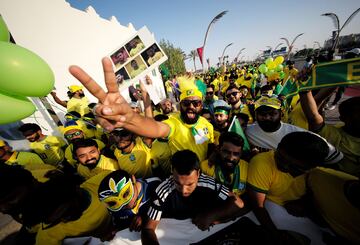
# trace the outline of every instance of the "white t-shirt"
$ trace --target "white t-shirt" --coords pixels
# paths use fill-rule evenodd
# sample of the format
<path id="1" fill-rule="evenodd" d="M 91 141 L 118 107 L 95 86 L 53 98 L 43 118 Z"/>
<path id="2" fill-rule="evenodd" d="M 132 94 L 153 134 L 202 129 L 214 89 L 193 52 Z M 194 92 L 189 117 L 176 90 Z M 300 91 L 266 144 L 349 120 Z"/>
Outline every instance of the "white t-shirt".
<path id="1" fill-rule="evenodd" d="M 248 140 L 251 145 L 262 149 L 263 150 L 275 150 L 283 137 L 288 134 L 294 132 L 305 131 L 311 133 L 311 132 L 299 127 L 289 124 L 281 122 L 281 126 L 277 131 L 273 132 L 266 132 L 260 128 L 260 126 L 255 122 L 247 127 L 246 132 L 245 132 Z M 329 147 L 329 153 L 325 161 L 325 162 L 330 164 L 335 163 L 339 161 L 343 158 L 343 154 L 339 151 L 332 145 L 323 138 L 317 134 L 313 133 L 314 134 L 326 141 Z"/>

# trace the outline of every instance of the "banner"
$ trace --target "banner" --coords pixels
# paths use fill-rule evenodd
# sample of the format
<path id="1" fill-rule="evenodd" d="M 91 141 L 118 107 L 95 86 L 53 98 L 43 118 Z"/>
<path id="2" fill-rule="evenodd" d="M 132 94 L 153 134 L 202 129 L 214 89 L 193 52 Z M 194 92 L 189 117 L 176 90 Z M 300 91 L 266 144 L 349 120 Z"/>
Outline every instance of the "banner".
<path id="1" fill-rule="evenodd" d="M 197 48 L 197 51 L 201 64 L 203 64 L 202 57 L 203 51 L 203 47 L 199 47 L 201 48 Z"/>
<path id="2" fill-rule="evenodd" d="M 303 82 L 296 82 L 289 80 L 285 83 L 283 88 L 280 94 L 284 95 L 286 97 L 291 97 L 295 95 L 300 91 L 316 89 L 328 87 L 352 85 L 356 84 L 360 84 L 360 58 L 355 58 L 353 59 L 347 59 L 335 61 L 330 62 L 316 65 L 312 68 L 311 75 L 309 79 Z"/>

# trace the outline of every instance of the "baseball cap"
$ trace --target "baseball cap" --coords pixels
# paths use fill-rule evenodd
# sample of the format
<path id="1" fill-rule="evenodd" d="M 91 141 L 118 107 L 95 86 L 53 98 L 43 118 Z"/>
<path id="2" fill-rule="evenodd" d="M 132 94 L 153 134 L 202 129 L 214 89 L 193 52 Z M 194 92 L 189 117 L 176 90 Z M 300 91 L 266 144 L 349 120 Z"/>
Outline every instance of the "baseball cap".
<path id="1" fill-rule="evenodd" d="M 281 101 L 278 99 L 274 97 L 262 96 L 256 101 L 255 102 L 255 110 L 262 106 L 265 106 L 270 107 L 276 109 L 280 109 L 281 107 Z"/>
<path id="2" fill-rule="evenodd" d="M 71 93 L 74 93 L 78 91 L 83 89 L 83 86 L 79 85 L 72 85 L 68 87 L 68 88 Z"/>

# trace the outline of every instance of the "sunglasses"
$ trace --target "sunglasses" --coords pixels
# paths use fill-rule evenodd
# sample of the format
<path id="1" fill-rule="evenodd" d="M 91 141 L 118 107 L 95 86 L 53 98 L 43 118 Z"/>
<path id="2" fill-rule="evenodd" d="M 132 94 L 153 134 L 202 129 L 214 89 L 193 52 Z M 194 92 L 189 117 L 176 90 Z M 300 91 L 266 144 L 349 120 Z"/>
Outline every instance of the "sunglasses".
<path id="1" fill-rule="evenodd" d="M 213 92 L 206 92 L 206 95 L 213 95 L 215 93 Z"/>
<path id="2" fill-rule="evenodd" d="M 127 137 L 131 135 L 131 132 L 129 131 L 124 130 L 120 131 L 114 131 L 112 134 L 113 136 L 119 138 L 123 137 Z"/>
<path id="3" fill-rule="evenodd" d="M 236 95 L 240 92 L 232 92 L 228 94 L 226 94 L 227 99 L 228 98 L 230 98 L 231 96 L 235 96 L 233 97 L 238 96 Z"/>
<path id="4" fill-rule="evenodd" d="M 192 105 L 195 107 L 197 107 L 201 106 L 202 102 L 201 100 L 184 100 L 180 102 L 182 103 L 181 104 L 186 107 L 190 107 L 188 106 Z"/>
<path id="5" fill-rule="evenodd" d="M 63 136 L 67 139 L 71 139 L 77 136 L 79 136 L 83 133 L 79 131 L 73 133 L 71 134 L 67 134 Z"/>

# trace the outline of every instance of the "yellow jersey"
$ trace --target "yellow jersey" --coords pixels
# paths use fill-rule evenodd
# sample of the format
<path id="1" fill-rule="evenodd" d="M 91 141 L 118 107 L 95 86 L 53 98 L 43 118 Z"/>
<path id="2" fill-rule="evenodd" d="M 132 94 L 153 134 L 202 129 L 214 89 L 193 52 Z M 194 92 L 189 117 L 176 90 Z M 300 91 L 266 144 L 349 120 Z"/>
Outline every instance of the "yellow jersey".
<path id="1" fill-rule="evenodd" d="M 254 121 L 249 109 L 248 105 L 246 104 L 241 104 L 239 108 L 236 109 L 232 109 L 231 112 L 231 118 L 232 116 L 233 115 L 239 113 L 243 113 L 247 115 L 248 115 L 249 119 L 248 124 L 252 124 Z"/>
<path id="2" fill-rule="evenodd" d="M 5 160 L 5 164 L 12 165 L 23 165 L 21 166 L 36 164 L 44 164 L 43 160 L 36 154 L 35 153 L 27 152 L 20 152 L 14 151 L 10 158 L 6 161 Z"/>
<path id="3" fill-rule="evenodd" d="M 89 102 L 88 98 L 84 97 L 80 99 L 72 97 L 67 103 L 67 111 L 69 112 L 74 111 L 78 112 L 81 116 L 90 112 L 90 110 L 88 106 Z"/>
<path id="4" fill-rule="evenodd" d="M 266 198 L 282 206 L 286 201 L 297 200 L 306 193 L 305 174 L 299 176 L 294 178 L 288 173 L 281 172 L 276 166 L 274 155 L 274 151 L 270 151 L 268 152 L 260 153 L 254 156 L 250 161 L 248 170 L 248 174 L 247 183 L 249 187 L 255 191 L 267 194 L 266 195 Z"/>
<path id="5" fill-rule="evenodd" d="M 149 147 L 143 142 L 142 138 L 137 137 L 135 141 L 135 145 L 130 153 L 123 153 L 118 149 L 116 147 L 114 154 L 117 159 L 119 167 L 123 170 L 127 172 L 131 175 L 133 175 L 137 178 L 147 178 L 152 176 L 151 155 L 151 151 Z"/>
<path id="6" fill-rule="evenodd" d="M 163 122 L 167 124 L 170 128 L 170 132 L 168 136 L 169 143 L 170 149 L 172 154 L 180 150 L 184 150 L 186 149 L 191 150 L 196 153 L 200 161 L 201 162 L 207 158 L 208 144 L 210 143 L 214 143 L 214 132 L 213 125 L 206 120 L 205 118 L 200 116 L 198 120 L 195 124 L 190 125 L 183 122 L 181 118 L 180 114 L 176 114 L 171 117 Z"/>
<path id="7" fill-rule="evenodd" d="M 66 223 L 62 222 L 52 227 L 43 230 L 41 225 L 36 236 L 36 244 L 60 245 L 65 238 L 72 237 L 90 236 L 97 237 L 101 237 L 108 232 L 111 226 L 111 217 L 107 209 L 106 205 L 99 200 L 98 195 L 98 188 L 102 180 L 109 172 L 105 172 L 95 176 L 84 182 L 80 187 L 86 190 L 89 194 L 90 204 L 87 209 L 83 212 L 81 216 L 78 220 L 67 222 Z"/>
<path id="8" fill-rule="evenodd" d="M 234 174 L 231 174 L 231 184 L 227 185 L 222 179 L 220 175 L 216 173 L 216 169 L 215 165 L 210 166 L 209 168 L 208 160 L 202 161 L 200 165 L 201 171 L 205 174 L 214 178 L 219 182 L 225 185 L 233 192 L 238 195 L 240 195 L 244 193 L 246 189 L 247 178 L 248 168 L 248 164 L 249 163 L 244 160 L 240 159 L 239 164 L 238 162 L 239 174 L 239 179 L 235 185 L 234 180 Z"/>
<path id="9" fill-rule="evenodd" d="M 48 164 L 56 166 L 61 163 L 64 159 L 64 152 L 62 148 L 66 145 L 66 143 L 62 138 L 54 136 L 46 136 L 43 140 L 36 142 L 31 142 L 30 144 L 30 148 L 38 154 L 46 164 Z"/>
<path id="10" fill-rule="evenodd" d="M 332 169 L 323 168 L 319 168 L 312 169 L 309 173 L 307 181 L 308 186 L 312 193 L 312 199 L 318 211 L 324 219 L 335 232 L 342 237 L 350 241 L 354 244 L 360 244 L 360 210 L 347 199 L 345 192 L 345 186 L 348 181 L 359 181 L 356 177 L 345 173 L 341 171 L 337 171 Z"/>
<path id="11" fill-rule="evenodd" d="M 157 52 L 153 55 L 155 56 L 149 57 L 147 61 L 149 65 L 152 65 L 153 64 L 160 59 L 163 55 L 160 51 Z"/>
<path id="12" fill-rule="evenodd" d="M 86 179 L 88 179 L 106 170 L 113 171 L 118 170 L 119 168 L 118 162 L 115 160 L 107 157 L 103 155 L 101 155 L 98 163 L 95 168 L 91 169 L 82 164 L 78 164 L 77 171 L 79 174 L 80 175 Z"/>
<path id="13" fill-rule="evenodd" d="M 353 175 L 360 176 L 360 138 L 352 136 L 347 133 L 341 128 L 334 126 L 325 124 L 321 130 L 320 129 L 319 135 L 323 137 L 330 143 L 343 153 L 344 156 L 342 160 L 338 163 L 340 170 L 348 173 Z"/>
<path id="14" fill-rule="evenodd" d="M 166 142 L 160 141 L 156 139 L 152 144 L 151 149 L 151 157 L 152 163 L 154 167 L 159 167 L 163 170 L 166 175 L 170 175 L 171 173 L 171 156 L 172 156 L 170 148 L 168 142 Z"/>

